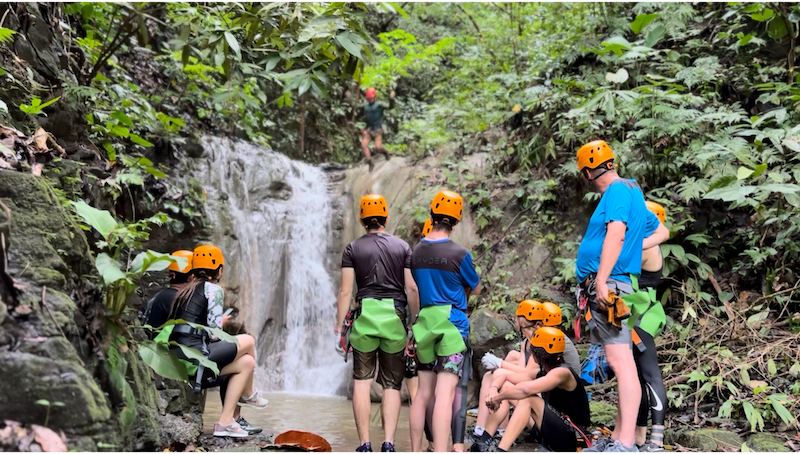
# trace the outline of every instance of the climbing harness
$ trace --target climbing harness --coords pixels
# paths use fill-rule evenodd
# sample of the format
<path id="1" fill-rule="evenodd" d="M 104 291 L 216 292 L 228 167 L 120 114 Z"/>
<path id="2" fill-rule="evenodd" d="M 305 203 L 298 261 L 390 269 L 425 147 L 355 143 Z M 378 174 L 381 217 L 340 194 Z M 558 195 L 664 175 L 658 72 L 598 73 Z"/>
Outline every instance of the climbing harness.
<path id="1" fill-rule="evenodd" d="M 357 312 L 359 312 L 359 307 L 348 311 L 342 323 L 342 326 L 340 334 L 340 345 L 342 349 L 345 353 L 344 357 L 344 361 L 347 362 L 347 354 L 354 352 L 350 344 L 350 335 L 354 321 L 357 317 Z"/>

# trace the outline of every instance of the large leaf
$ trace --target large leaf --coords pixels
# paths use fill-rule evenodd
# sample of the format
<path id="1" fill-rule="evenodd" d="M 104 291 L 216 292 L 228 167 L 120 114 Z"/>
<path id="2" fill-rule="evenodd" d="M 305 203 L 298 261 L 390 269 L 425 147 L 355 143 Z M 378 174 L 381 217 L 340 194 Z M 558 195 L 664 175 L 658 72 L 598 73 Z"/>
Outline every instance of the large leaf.
<path id="1" fill-rule="evenodd" d="M 666 29 L 664 25 L 659 23 L 650 30 L 647 35 L 645 41 L 645 46 L 652 48 L 665 36 Z"/>
<path id="2" fill-rule="evenodd" d="M 631 50 L 631 44 L 623 37 L 619 36 L 615 36 L 601 43 L 604 47 L 603 52 L 611 51 L 620 56 L 622 55 L 622 50 Z"/>
<path id="3" fill-rule="evenodd" d="M 210 360 L 206 357 L 198 350 L 178 343 L 172 340 L 169 345 L 178 346 L 187 358 L 197 360 L 199 364 L 213 371 L 215 375 L 219 375 L 219 370 L 217 364 Z"/>
<path id="4" fill-rule="evenodd" d="M 348 35 L 343 33 L 336 36 L 336 41 L 340 44 L 352 55 L 361 60 L 361 53 L 360 46 L 354 43 Z"/>
<path id="5" fill-rule="evenodd" d="M 146 364 L 157 373 L 163 377 L 181 381 L 187 381 L 187 373 L 186 368 L 182 362 L 164 345 L 150 341 L 146 341 L 139 344 L 139 354 L 145 364 Z"/>
<path id="6" fill-rule="evenodd" d="M 121 269 L 118 261 L 115 260 L 106 253 L 100 253 L 95 260 L 95 265 L 98 271 L 103 278 L 105 285 L 109 285 L 126 278 L 126 274 Z"/>
<path id="7" fill-rule="evenodd" d="M 628 71 L 624 68 L 620 68 L 616 73 L 607 72 L 605 77 L 607 81 L 614 83 L 623 83 L 627 81 L 629 77 Z"/>
<path id="8" fill-rule="evenodd" d="M 635 34 L 639 34 L 643 28 L 655 19 L 658 15 L 656 12 L 651 14 L 638 14 L 635 19 L 631 24 L 631 29 Z"/>
<path id="9" fill-rule="evenodd" d="M 186 258 L 176 257 L 150 250 L 148 250 L 137 254 L 130 266 L 130 272 L 139 274 L 149 271 L 160 271 L 165 269 L 173 262 L 182 260 L 183 268 L 186 264 Z"/>
<path id="10" fill-rule="evenodd" d="M 241 53 L 239 44 L 234 36 L 229 32 L 224 32 L 224 37 L 227 42 L 229 47 L 235 54 L 238 60 L 241 60 Z"/>
<path id="11" fill-rule="evenodd" d="M 78 215 L 82 217 L 89 225 L 98 231 L 105 240 L 108 240 L 109 235 L 112 233 L 117 226 L 117 223 L 108 211 L 94 208 L 82 201 L 71 202 L 75 208 Z"/>

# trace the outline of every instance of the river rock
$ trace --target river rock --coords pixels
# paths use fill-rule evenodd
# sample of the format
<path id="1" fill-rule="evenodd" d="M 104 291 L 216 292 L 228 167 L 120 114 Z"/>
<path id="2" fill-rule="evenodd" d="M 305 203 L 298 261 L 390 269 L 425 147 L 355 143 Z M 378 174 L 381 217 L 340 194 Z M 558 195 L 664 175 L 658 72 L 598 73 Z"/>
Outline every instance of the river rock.
<path id="1" fill-rule="evenodd" d="M 759 433 L 751 435 L 746 442 L 748 448 L 752 451 L 757 452 L 790 452 L 791 450 L 785 446 L 785 440 L 777 435 L 768 433 Z"/>
<path id="2" fill-rule="evenodd" d="M 664 439 L 669 443 L 677 443 L 685 447 L 695 449 L 706 452 L 725 451 L 739 451 L 744 441 L 738 434 L 730 431 L 718 429 L 702 429 L 698 430 L 680 430 L 674 433 L 670 440 Z"/>

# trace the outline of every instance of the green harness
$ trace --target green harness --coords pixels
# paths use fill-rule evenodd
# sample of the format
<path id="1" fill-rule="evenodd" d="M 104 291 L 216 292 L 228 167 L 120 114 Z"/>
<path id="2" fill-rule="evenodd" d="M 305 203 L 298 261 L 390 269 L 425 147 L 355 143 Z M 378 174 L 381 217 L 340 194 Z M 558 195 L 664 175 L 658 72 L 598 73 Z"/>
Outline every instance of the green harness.
<path id="1" fill-rule="evenodd" d="M 462 352 L 467 348 L 459 330 L 449 321 L 452 305 L 434 305 L 423 308 L 420 312 L 417 323 L 414 324 L 412 328 L 416 344 L 417 358 L 421 364 L 429 364 L 434 362 L 437 357 L 448 356 Z"/>
<path id="2" fill-rule="evenodd" d="M 350 336 L 350 345 L 359 352 L 372 352 L 379 348 L 386 353 L 393 354 L 402 351 L 405 347 L 407 338 L 405 328 L 401 320 L 396 313 L 393 299 L 378 299 L 366 298 L 361 301 L 361 312 L 354 322 Z"/>
<path id="3" fill-rule="evenodd" d="M 632 274 L 631 279 L 634 293 L 623 296 L 623 299 L 628 306 L 631 312 L 631 316 L 628 320 L 628 325 L 629 329 L 639 327 L 650 335 L 655 339 L 666 324 L 666 315 L 662 304 L 657 298 L 656 289 L 652 288 L 639 289 L 638 280 L 637 276 Z"/>

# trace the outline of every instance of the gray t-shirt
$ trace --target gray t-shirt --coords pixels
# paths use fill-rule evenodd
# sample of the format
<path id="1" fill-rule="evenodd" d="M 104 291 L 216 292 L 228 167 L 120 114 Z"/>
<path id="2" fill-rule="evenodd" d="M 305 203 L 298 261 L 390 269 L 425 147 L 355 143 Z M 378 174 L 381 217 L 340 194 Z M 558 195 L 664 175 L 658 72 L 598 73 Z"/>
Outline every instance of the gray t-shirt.
<path id="1" fill-rule="evenodd" d="M 406 303 L 404 269 L 411 269 L 411 249 L 406 242 L 388 233 L 368 233 L 348 245 L 343 254 L 341 268 L 353 268 L 355 273 L 357 289 L 356 301 L 366 298 L 383 299 L 392 299 L 399 303 Z"/>
<path id="2" fill-rule="evenodd" d="M 575 373 L 579 375 L 581 371 L 580 357 L 573 343 L 569 337 L 565 336 L 565 349 L 563 357 L 565 362 Z"/>

